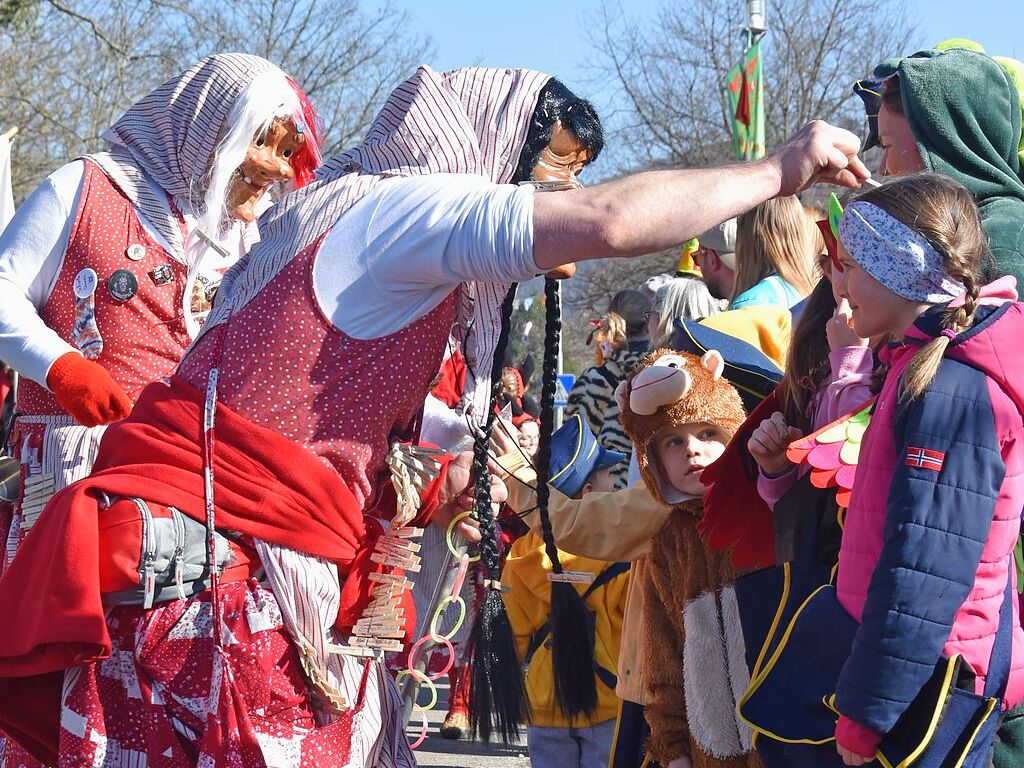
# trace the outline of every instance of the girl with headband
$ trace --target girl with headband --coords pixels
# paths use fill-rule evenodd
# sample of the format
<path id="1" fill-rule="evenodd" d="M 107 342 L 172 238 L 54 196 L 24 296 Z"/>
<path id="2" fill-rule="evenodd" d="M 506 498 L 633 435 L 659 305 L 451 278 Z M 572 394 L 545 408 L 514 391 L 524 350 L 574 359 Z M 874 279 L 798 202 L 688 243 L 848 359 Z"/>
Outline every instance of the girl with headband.
<path id="1" fill-rule="evenodd" d="M 1024 362 L 1024 306 L 998 283 L 982 287 L 979 276 L 989 253 L 977 208 L 968 190 L 950 178 L 928 173 L 904 177 L 858 196 L 842 213 L 834 275 L 838 293 L 850 303 L 853 327 L 859 337 L 874 338 L 888 332 L 900 340 L 881 353 L 890 367 L 864 441 L 840 549 L 835 597 L 858 624 L 850 653 L 839 676 L 833 707 L 839 714 L 835 737 L 844 764 L 861 765 L 873 760 L 883 737 L 894 729 L 942 661 L 959 655 L 973 676 L 970 691 L 982 693 L 991 670 L 1003 716 L 996 739 L 979 737 L 973 749 L 994 750 L 994 766 L 1021 764 L 1009 733 L 1020 721 L 1024 696 L 1024 633 L 1020 625 L 1013 554 L 1024 506 L 1024 388 L 1014 373 Z M 997 645 L 997 629 L 1002 623 L 1005 632 Z"/>

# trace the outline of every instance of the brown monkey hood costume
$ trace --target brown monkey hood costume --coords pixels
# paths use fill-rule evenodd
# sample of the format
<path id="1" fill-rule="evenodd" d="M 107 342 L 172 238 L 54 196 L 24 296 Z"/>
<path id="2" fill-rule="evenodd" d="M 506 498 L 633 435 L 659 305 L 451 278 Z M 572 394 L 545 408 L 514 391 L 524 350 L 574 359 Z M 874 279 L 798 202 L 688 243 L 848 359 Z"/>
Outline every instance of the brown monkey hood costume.
<path id="1" fill-rule="evenodd" d="M 736 719 L 735 707 L 749 680 L 735 594 L 730 586 L 738 574 L 730 562 L 728 551 L 710 552 L 698 533 L 697 523 L 703 511 L 701 499 L 681 493 L 667 482 L 652 454 L 654 438 L 663 427 L 706 422 L 733 434 L 746 416 L 738 392 L 721 376 L 724 365 L 721 355 L 713 350 L 702 357 L 664 349 L 653 352 L 617 391 L 623 425 L 636 447 L 641 474 L 650 492 L 674 511 L 653 541 L 644 576 L 643 654 L 649 700 L 645 713 L 652 732 L 648 745 L 649 756 L 664 766 L 681 755 L 689 756 L 695 768 L 760 766 L 760 762 L 751 749 L 751 731 Z"/>

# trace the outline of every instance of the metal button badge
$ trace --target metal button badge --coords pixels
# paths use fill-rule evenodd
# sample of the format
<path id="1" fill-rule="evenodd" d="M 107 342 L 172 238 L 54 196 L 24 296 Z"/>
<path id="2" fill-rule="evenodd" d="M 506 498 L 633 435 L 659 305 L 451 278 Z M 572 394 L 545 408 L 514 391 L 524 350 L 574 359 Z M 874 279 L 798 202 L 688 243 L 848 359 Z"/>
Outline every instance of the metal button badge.
<path id="1" fill-rule="evenodd" d="M 126 250 L 126 256 L 133 261 L 141 261 L 146 255 L 146 250 L 144 246 L 140 244 L 131 244 Z"/>
<path id="2" fill-rule="evenodd" d="M 138 281 L 135 275 L 131 271 L 123 269 L 119 269 L 114 272 L 107 281 L 107 288 L 110 295 L 116 300 L 122 302 L 126 302 L 136 295 L 138 288 Z"/>
<path id="3" fill-rule="evenodd" d="M 148 273 L 150 277 L 156 285 L 166 285 L 174 280 L 174 274 L 171 266 L 166 264 L 155 268 Z"/>

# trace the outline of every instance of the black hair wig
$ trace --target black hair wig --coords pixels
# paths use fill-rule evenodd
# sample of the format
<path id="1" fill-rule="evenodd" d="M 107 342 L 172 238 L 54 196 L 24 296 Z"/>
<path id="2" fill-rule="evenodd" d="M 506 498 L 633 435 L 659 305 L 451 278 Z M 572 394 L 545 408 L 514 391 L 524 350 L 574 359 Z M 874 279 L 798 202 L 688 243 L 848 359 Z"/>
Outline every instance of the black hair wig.
<path id="1" fill-rule="evenodd" d="M 597 159 L 604 146 L 604 137 L 602 125 L 595 109 L 589 101 L 578 97 L 556 78 L 551 78 L 541 90 L 536 107 L 532 116 L 526 140 L 511 182 L 518 183 L 530 180 L 541 153 L 550 142 L 554 125 L 558 122 L 591 151 L 591 162 Z"/>

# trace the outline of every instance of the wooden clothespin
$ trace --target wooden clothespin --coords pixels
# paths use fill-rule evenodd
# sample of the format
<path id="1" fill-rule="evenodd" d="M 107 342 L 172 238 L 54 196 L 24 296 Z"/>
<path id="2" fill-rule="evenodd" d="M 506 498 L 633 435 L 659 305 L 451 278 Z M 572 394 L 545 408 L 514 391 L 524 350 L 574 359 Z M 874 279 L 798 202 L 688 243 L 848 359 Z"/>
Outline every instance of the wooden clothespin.
<path id="1" fill-rule="evenodd" d="M 20 129 L 16 126 L 13 126 L 3 133 L 3 137 L 7 139 L 8 141 L 12 141 L 19 132 Z"/>

